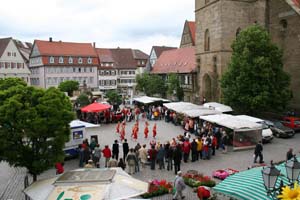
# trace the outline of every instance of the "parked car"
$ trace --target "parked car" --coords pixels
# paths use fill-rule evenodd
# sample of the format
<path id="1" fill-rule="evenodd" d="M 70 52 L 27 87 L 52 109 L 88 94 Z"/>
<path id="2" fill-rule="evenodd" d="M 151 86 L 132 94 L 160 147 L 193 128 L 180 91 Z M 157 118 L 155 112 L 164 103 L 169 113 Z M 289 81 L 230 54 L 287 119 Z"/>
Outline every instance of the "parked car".
<path id="1" fill-rule="evenodd" d="M 236 117 L 240 118 L 240 119 L 254 122 L 262 125 L 262 142 L 265 143 L 271 142 L 272 138 L 273 140 L 273 135 L 272 131 L 266 123 L 265 120 L 250 116 L 246 115 L 237 115 Z"/>
<path id="2" fill-rule="evenodd" d="M 282 120 L 283 125 L 292 129 L 297 132 L 298 131 L 300 131 L 300 118 L 298 117 L 283 117 L 283 122 Z"/>
<path id="3" fill-rule="evenodd" d="M 283 125 L 280 121 L 272 121 L 266 120 L 267 125 L 269 126 L 272 131 L 274 136 L 279 137 L 285 138 L 292 137 L 295 135 L 295 131 L 292 129 Z"/>

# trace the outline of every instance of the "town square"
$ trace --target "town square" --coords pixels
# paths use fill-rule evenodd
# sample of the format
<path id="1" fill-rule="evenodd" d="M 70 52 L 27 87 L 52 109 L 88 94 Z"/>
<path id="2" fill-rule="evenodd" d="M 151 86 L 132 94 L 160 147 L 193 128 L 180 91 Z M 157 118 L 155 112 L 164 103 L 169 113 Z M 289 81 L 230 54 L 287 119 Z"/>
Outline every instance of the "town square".
<path id="1" fill-rule="evenodd" d="M 12 0 L 4 3 L 0 8 L 0 200 L 123 200 L 127 199 L 180 200 L 300 200 L 300 0 L 154 0 L 150 2 L 142 0 L 118 1 L 93 0 L 89 1 L 48 0 L 44 2 Z M 15 7 L 12 13 L 7 7 Z"/>

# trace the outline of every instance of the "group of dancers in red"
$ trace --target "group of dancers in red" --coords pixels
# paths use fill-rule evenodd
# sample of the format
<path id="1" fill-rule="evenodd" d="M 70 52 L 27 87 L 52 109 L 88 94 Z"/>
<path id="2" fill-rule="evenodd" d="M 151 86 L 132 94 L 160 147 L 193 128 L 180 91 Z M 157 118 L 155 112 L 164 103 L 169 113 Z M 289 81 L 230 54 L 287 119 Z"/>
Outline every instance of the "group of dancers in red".
<path id="1" fill-rule="evenodd" d="M 120 139 L 122 142 L 125 138 L 125 132 L 126 124 L 125 119 L 122 123 L 119 121 L 116 127 L 116 133 L 120 135 Z M 137 120 L 132 129 L 132 132 L 131 137 L 136 141 L 138 137 L 139 127 L 139 120 L 138 122 Z M 144 137 L 147 138 L 148 138 L 149 128 L 149 124 L 147 120 L 145 123 L 144 133 Z M 154 139 L 156 137 L 157 133 L 157 126 L 155 122 L 152 130 L 153 136 Z"/>

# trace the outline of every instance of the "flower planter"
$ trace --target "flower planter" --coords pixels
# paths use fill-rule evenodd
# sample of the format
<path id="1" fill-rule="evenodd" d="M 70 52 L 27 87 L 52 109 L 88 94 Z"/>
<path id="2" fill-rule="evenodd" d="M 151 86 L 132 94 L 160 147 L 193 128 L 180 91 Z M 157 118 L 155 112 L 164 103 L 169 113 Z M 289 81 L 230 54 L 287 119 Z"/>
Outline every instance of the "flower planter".
<path id="1" fill-rule="evenodd" d="M 157 196 L 160 196 L 166 194 L 171 193 L 173 188 L 172 183 L 168 182 L 165 180 L 154 180 L 150 182 L 148 192 L 140 196 L 143 198 L 149 198 Z"/>

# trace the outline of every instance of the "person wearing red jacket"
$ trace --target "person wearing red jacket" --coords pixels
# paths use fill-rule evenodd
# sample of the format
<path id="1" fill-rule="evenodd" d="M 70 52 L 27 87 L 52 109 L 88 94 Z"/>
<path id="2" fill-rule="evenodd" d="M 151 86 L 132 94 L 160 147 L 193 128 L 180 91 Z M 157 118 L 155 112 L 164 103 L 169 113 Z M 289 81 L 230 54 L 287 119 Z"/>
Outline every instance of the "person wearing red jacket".
<path id="1" fill-rule="evenodd" d="M 190 152 L 191 148 L 191 145 L 188 139 L 187 139 L 183 142 L 182 149 L 182 150 L 184 154 L 184 162 L 186 163 L 189 157 Z"/>
<path id="2" fill-rule="evenodd" d="M 56 175 L 61 174 L 64 172 L 64 162 L 57 162 L 55 165 L 56 171 Z"/>
<path id="3" fill-rule="evenodd" d="M 105 167 L 107 167 L 107 165 L 112 155 L 111 150 L 108 145 L 105 145 L 105 147 L 102 151 L 103 155 L 105 158 Z"/>

